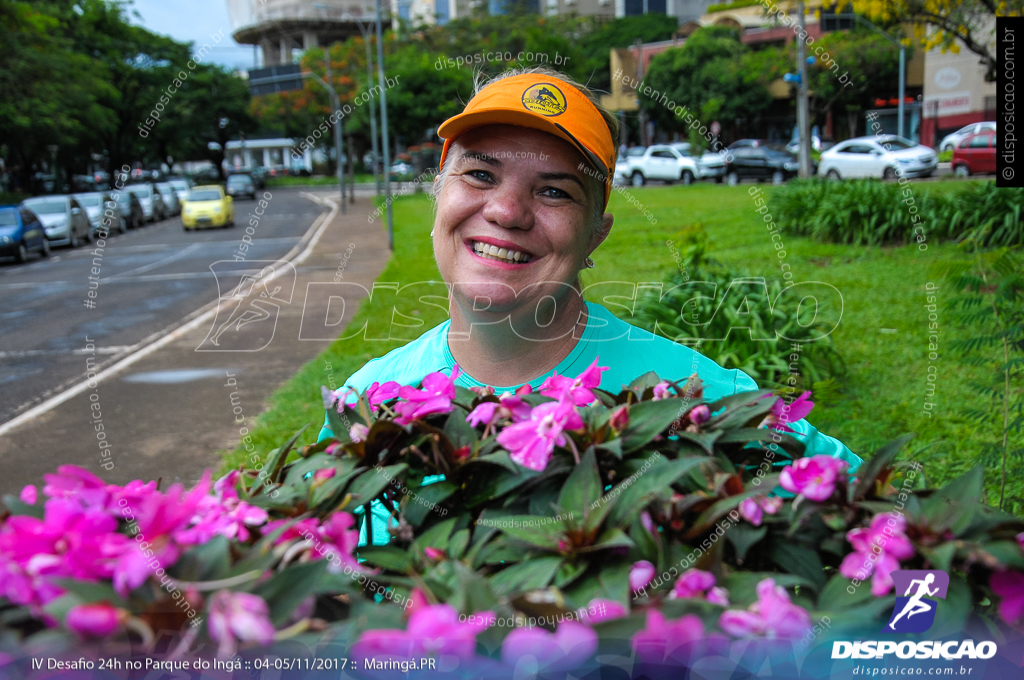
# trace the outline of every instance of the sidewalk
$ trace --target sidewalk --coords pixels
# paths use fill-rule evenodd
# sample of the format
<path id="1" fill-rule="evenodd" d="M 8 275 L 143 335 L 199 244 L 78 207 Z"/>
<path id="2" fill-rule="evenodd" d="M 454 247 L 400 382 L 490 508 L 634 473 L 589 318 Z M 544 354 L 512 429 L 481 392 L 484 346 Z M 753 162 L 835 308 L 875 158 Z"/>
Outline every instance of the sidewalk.
<path id="1" fill-rule="evenodd" d="M 171 333 L 165 344 L 122 370 L 98 380 L 97 384 L 6 434 L 0 442 L 0 463 L 5 474 L 0 478 L 0 494 L 18 493 L 25 484 L 42 484 L 42 474 L 53 472 L 59 464 L 77 464 L 90 470 L 109 483 L 123 484 L 134 479 L 163 479 L 161 489 L 178 480 L 189 485 L 200 478 L 203 470 L 220 466 L 218 451 L 237 447 L 241 430 L 265 410 L 265 399 L 331 343 L 327 341 L 299 341 L 299 330 L 308 283 L 334 281 L 339 265 L 346 258 L 342 280 L 370 288 L 388 260 L 387 235 L 381 219 L 369 224 L 366 217 L 374 208 L 371 196 L 358 196 L 355 203 L 349 204 L 347 216 L 336 211 L 303 261 L 295 265 L 295 282 L 288 302 L 280 305 L 277 324 L 250 324 L 250 328 L 270 329 L 272 340 L 259 351 L 195 351 L 208 337 L 215 319 L 201 317 Z M 99 404 L 110 455 L 104 458 L 95 433 L 92 404 Z M 176 377 L 188 370 L 198 377 L 185 382 L 170 380 L 125 381 L 171 370 Z M 348 322 L 363 296 L 346 295 L 344 324 Z M 337 193 L 318 188 L 307 193 L 322 200 L 337 202 Z M 305 241 L 290 256 L 293 261 L 303 256 Z M 288 276 L 276 278 L 286 291 L 291 284 Z M 228 318 L 223 312 L 215 321 L 219 325 Z M 336 335 L 345 327 L 339 323 Z"/>

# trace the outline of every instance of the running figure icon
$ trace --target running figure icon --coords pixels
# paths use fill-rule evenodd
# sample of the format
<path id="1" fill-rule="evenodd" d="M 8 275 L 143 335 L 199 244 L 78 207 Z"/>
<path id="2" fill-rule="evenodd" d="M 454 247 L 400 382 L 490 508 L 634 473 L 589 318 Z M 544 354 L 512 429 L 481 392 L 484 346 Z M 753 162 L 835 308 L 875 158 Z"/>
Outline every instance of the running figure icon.
<path id="1" fill-rule="evenodd" d="M 926 596 L 934 596 L 941 590 L 937 586 L 934 591 L 930 589 L 930 585 L 935 581 L 935 575 L 929 572 L 924 579 L 916 579 L 912 580 L 903 596 L 910 596 L 903 610 L 890 622 L 889 626 L 892 630 L 896 630 L 896 624 L 905 614 L 908 620 L 916 614 L 928 612 L 933 609 L 932 604 L 920 601 Z M 915 584 L 919 584 L 915 593 L 911 596 L 911 591 L 915 589 Z"/>

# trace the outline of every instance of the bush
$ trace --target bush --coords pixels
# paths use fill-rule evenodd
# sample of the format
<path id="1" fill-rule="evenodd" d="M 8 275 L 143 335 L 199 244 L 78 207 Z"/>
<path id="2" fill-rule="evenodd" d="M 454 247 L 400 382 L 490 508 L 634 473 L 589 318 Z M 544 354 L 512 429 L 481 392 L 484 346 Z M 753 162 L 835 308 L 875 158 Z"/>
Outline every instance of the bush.
<path id="1" fill-rule="evenodd" d="M 190 492 L 177 483 L 162 493 L 155 484 L 108 485 L 78 466 L 63 466 L 46 478 L 43 504 L 28 486 L 0 520 L 0 655 L 46 647 L 48 656 L 78 655 L 74 637 L 94 642 L 104 656 L 171 650 L 175 660 L 216 648 L 222 659 L 246 644 L 245 659 L 304 656 L 324 638 L 334 645 L 326 655 L 366 658 L 461 657 L 465 664 L 505 672 L 527 653 L 539 657 L 540 672 L 585 666 L 601 643 L 631 645 L 640 663 L 686 663 L 695 654 L 728 656 L 728 640 L 782 639 L 782 659 L 792 659 L 817 631 L 811 624 L 827 613 L 843 633 L 877 636 L 889 610 L 895 569 L 941 569 L 951 575 L 942 624 L 992 637 L 995 617 L 1018 619 L 1024 552 L 1017 540 L 1024 522 L 980 503 L 982 472 L 978 467 L 943 489 L 922 489 L 923 475 L 894 459 L 906 438 L 885 446 L 850 479 L 845 462 L 825 456 L 803 457 L 803 445 L 786 434 L 787 410 L 809 411 L 807 402 L 785 405 L 764 389 L 705 403 L 699 379 L 678 386 L 647 373 L 616 396 L 598 389 L 601 368 L 592 366 L 575 379 L 554 375 L 535 393 L 495 395 L 454 386 L 455 375 L 430 374 L 419 389 L 386 382 L 342 404 L 324 387 L 324 400 L 336 439 L 301 448 L 295 462 L 285 464 L 294 439 L 276 451 L 262 471 L 234 471 L 211 486 L 209 474 Z M 356 510 L 375 500 L 391 515 L 389 544 L 357 547 Z M 774 496 L 776 484 L 795 496 Z"/>
<path id="2" fill-rule="evenodd" d="M 681 269 L 664 282 L 661 295 L 653 291 L 648 292 L 638 301 L 632 323 L 674 341 L 692 346 L 723 367 L 743 370 L 764 386 L 781 386 L 790 374 L 791 341 L 801 343 L 803 348 L 798 361 L 798 385 L 817 391 L 813 386 L 844 374 L 845 367 L 841 356 L 834 350 L 824 315 L 805 325 L 798 323 L 796 310 L 770 306 L 783 291 L 783 284 L 776 280 L 770 282 L 728 269 L 719 263 L 704 256 L 710 242 L 701 224 L 684 229 L 678 243 Z M 744 303 L 732 307 L 725 305 L 723 297 L 734 283 L 743 286 Z M 776 338 L 780 335 L 790 339 L 754 340 L 766 337 Z"/>
<path id="3" fill-rule="evenodd" d="M 1024 202 L 1024 189 L 1000 189 L 992 182 L 972 182 L 962 191 L 952 194 L 937 194 L 925 188 L 867 179 L 837 182 L 817 178 L 808 180 L 796 180 L 772 192 L 769 205 L 778 225 L 788 233 L 812 238 L 818 241 L 862 245 L 907 244 L 916 241 L 915 227 L 922 227 L 924 237 L 975 241 L 980 247 L 1024 244 L 1024 218 L 1021 214 L 1021 206 Z"/>

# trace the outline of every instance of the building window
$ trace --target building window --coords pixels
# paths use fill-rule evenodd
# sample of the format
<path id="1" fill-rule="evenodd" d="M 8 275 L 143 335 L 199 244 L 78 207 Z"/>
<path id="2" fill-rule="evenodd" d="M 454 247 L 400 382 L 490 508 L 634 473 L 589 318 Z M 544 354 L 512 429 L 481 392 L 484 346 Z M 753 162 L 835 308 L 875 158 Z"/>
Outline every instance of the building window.
<path id="1" fill-rule="evenodd" d="M 986 96 L 984 99 L 984 110 L 986 118 L 990 118 L 994 119 L 997 113 L 997 100 L 996 96 Z"/>

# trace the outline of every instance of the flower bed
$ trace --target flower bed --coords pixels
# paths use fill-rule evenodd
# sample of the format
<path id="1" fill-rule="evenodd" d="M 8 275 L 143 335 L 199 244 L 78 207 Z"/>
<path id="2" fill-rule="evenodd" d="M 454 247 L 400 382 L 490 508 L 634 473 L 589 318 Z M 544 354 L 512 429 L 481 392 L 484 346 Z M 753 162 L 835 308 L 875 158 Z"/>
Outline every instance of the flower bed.
<path id="1" fill-rule="evenodd" d="M 30 485 L 18 499 L 7 497 L 0 537 L 0 666 L 27 648 L 64 651 L 102 644 L 106 654 L 159 654 L 170 661 L 209 656 L 259 658 L 271 643 L 298 639 L 311 649 L 326 638 L 341 647 L 347 664 L 387 658 L 409 670 L 424 662 L 509 669 L 528 656 L 539 670 L 566 670 L 590 663 L 600 642 L 622 645 L 641 662 L 682 664 L 751 639 L 806 645 L 826 618 L 837 628 L 879 630 L 892 608 L 893 570 L 928 568 L 950 573 L 946 613 L 955 625 L 1019 621 L 1024 613 L 1024 522 L 981 503 L 982 473 L 978 468 L 942 489 L 924 489 L 915 466 L 893 461 L 905 439 L 885 446 L 852 475 L 845 462 L 823 456 L 806 457 L 786 426 L 812 409 L 808 393 L 788 404 L 764 389 L 707 403 L 696 376 L 681 385 L 647 374 L 615 396 L 597 388 L 602 368 L 595 364 L 578 377 L 553 376 L 538 390 L 498 395 L 456 387 L 453 375 L 432 374 L 418 387 L 374 384 L 365 394 L 324 395 L 335 439 L 302 448 L 289 463 L 295 438 L 274 452 L 265 469 L 234 471 L 213 483 L 208 474 L 192 489 L 138 482 L 114 486 L 73 465 L 46 476 L 41 495 Z M 358 547 L 359 527 L 372 500 L 392 513 L 389 544 Z"/>

